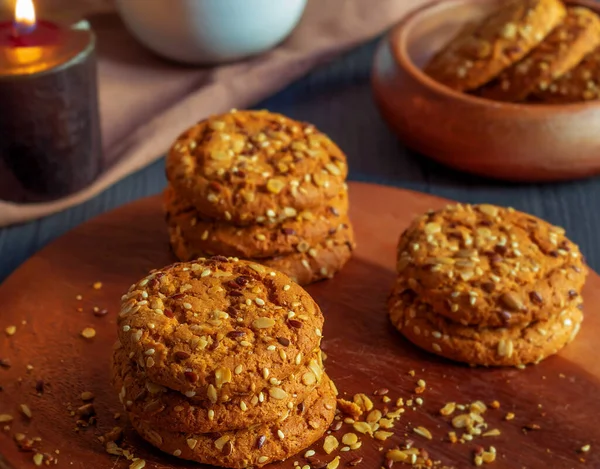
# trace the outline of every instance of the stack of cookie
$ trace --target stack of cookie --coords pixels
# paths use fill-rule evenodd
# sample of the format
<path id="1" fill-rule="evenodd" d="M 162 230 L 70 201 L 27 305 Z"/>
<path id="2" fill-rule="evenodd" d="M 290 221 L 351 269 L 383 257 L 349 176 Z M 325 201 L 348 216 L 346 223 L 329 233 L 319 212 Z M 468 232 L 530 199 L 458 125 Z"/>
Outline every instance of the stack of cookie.
<path id="1" fill-rule="evenodd" d="M 458 91 L 470 92 L 489 99 L 516 102 L 528 101 L 555 102 L 569 98 L 573 100 L 593 99 L 598 93 L 582 93 L 587 89 L 578 87 L 578 93 L 572 93 L 575 84 L 582 85 L 578 78 L 583 70 L 590 70 L 590 62 L 600 45 L 600 19 L 592 10 L 578 6 L 567 7 L 559 0 L 512 0 L 502 3 L 500 7 L 478 24 L 471 24 L 464 29 L 430 61 L 424 70 L 434 79 Z"/>
<path id="2" fill-rule="evenodd" d="M 455 360 L 477 365 L 516 366 L 537 362 L 558 351 L 576 336 L 583 318 L 581 292 L 587 272 L 578 247 L 565 237 L 564 230 L 537 218 L 514 210 L 488 205 L 456 205 L 419 217 L 401 236 L 398 247 L 397 280 L 389 301 L 390 316 L 393 323 L 408 340 L 430 352 Z"/>
<path id="3" fill-rule="evenodd" d="M 218 256 L 189 263 L 179 263 L 154 272 L 132 286 L 123 297 L 118 322 L 118 342 L 113 355 L 113 381 L 133 425 L 140 435 L 161 450 L 188 460 L 231 468 L 258 466 L 290 457 L 320 438 L 334 418 L 337 390 L 323 370 L 320 347 L 323 317 L 319 307 L 307 293 L 285 275 L 258 264 Z"/>
<path id="4" fill-rule="evenodd" d="M 347 167 L 345 155 L 330 139 L 312 126 L 266 111 L 232 111 L 226 114 L 210 117 L 190 129 L 178 138 L 168 155 L 166 172 L 170 184 L 165 193 L 166 216 L 172 249 L 179 259 L 185 261 L 208 255 L 220 255 L 249 259 L 286 273 L 299 284 L 306 284 L 333 276 L 348 260 L 354 247 L 353 232 L 348 218 Z"/>

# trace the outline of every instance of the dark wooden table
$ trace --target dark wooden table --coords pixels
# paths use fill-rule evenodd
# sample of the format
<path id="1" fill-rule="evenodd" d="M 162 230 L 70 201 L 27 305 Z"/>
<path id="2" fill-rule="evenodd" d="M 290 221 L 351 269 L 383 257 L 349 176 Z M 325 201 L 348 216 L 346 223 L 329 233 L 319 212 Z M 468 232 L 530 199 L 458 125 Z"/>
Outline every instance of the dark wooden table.
<path id="1" fill-rule="evenodd" d="M 387 184 L 430 193 L 465 202 L 479 203 L 484 202 L 511 206 L 534 214 L 566 228 L 571 238 L 581 246 L 590 265 L 597 271 L 600 267 L 600 243 L 596 242 L 600 223 L 594 207 L 600 205 L 600 178 L 557 184 L 512 184 L 493 181 L 460 173 L 437 164 L 407 149 L 390 131 L 380 116 L 373 102 L 369 81 L 371 60 L 377 42 L 373 41 L 339 58 L 332 63 L 313 72 L 257 106 L 288 115 L 294 118 L 312 122 L 334 139 L 348 154 L 352 179 Z M 63 233 L 92 217 L 135 199 L 160 192 L 165 186 L 164 163 L 160 161 L 122 181 L 87 203 L 61 213 L 33 222 L 0 230 L 0 280 L 2 280 L 32 254 Z"/>

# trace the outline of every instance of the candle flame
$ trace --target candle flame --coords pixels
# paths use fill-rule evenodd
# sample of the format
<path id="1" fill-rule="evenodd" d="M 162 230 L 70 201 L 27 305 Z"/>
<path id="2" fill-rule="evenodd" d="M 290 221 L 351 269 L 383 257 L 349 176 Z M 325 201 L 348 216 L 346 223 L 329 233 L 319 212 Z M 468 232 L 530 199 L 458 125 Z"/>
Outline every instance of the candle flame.
<path id="1" fill-rule="evenodd" d="M 15 23 L 20 26 L 27 28 L 31 28 L 35 27 L 36 23 L 36 18 L 35 9 L 34 5 L 33 0 L 17 0 L 15 8 Z"/>

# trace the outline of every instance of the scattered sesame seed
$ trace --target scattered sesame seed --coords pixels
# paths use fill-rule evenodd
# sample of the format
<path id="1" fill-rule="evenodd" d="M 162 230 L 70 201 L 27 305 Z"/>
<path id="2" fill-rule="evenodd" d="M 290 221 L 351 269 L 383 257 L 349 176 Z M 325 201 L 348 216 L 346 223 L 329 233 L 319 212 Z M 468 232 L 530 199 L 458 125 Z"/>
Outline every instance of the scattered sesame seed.
<path id="1" fill-rule="evenodd" d="M 417 434 L 426 438 L 430 440 L 432 439 L 432 435 L 430 431 L 424 427 L 421 426 L 413 428 L 413 431 Z"/>
<path id="2" fill-rule="evenodd" d="M 84 328 L 81 333 L 82 337 L 86 338 L 87 339 L 93 339 L 91 338 L 95 337 L 96 333 L 95 329 L 88 327 L 89 328 Z"/>
<path id="3" fill-rule="evenodd" d="M 15 334 L 16 332 L 16 326 L 12 325 L 7 327 L 6 326 L 5 333 L 9 336 L 11 336 Z"/>
<path id="4" fill-rule="evenodd" d="M 146 463 L 146 461 L 142 459 L 136 459 L 130 464 L 129 469 L 142 469 L 145 467 Z"/>
<path id="5" fill-rule="evenodd" d="M 94 282 L 92 286 L 94 290 L 99 290 L 101 289 L 103 285 L 102 282 L 98 281 L 96 282 Z"/>

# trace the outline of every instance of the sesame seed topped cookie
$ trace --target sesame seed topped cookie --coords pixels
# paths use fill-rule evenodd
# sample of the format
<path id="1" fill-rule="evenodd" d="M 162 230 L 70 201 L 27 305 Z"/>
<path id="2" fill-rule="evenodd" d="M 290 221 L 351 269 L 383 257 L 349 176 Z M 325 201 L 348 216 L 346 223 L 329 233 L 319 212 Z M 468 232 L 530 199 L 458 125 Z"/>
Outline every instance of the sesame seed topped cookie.
<path id="1" fill-rule="evenodd" d="M 118 320 L 119 340 L 124 349 L 145 373 L 150 381 L 183 393 L 188 397 L 203 396 L 213 403 L 228 401 L 232 396 L 251 393 L 257 389 L 267 388 L 270 397 L 283 399 L 287 396 L 279 386 L 281 381 L 301 368 L 319 348 L 323 323 L 323 316 L 318 306 L 307 293 L 284 274 L 254 263 L 218 256 L 169 266 L 152 272 L 146 277 L 133 285 L 122 299 L 122 305 Z"/>
<path id="2" fill-rule="evenodd" d="M 336 196 L 344 189 L 347 172 L 346 158 L 342 151 L 325 135 L 312 126 L 264 110 L 260 111 L 233 111 L 226 114 L 211 117 L 197 124 L 178 138 L 167 156 L 166 169 L 168 179 L 178 193 L 193 204 L 197 210 L 207 217 L 227 221 L 239 225 L 259 223 L 279 219 L 281 212 L 318 207 L 325 201 Z"/>
<path id="3" fill-rule="evenodd" d="M 585 57 L 578 66 L 571 70 L 555 81 L 550 84 L 547 89 L 536 91 L 533 95 L 533 99 L 537 102 L 560 104 L 587 101 L 598 99 L 600 98 L 600 46 Z"/>
<path id="4" fill-rule="evenodd" d="M 436 54 L 426 67 L 425 72 L 439 82 L 457 91 L 468 91 L 476 89 L 494 79 L 504 70 L 520 60 L 542 41 L 565 17 L 565 8 L 560 0 L 511 0 L 504 3 L 495 11 L 478 24 L 460 32 L 446 47 Z"/>
<path id="5" fill-rule="evenodd" d="M 423 302 L 431 306 L 433 312 L 464 325 L 502 327 L 545 319 L 577 303 L 587 272 L 579 248 L 565 236 L 564 230 L 533 216 L 511 209 L 488 205 L 462 205 L 458 204 L 421 216 L 402 234 L 398 245 L 397 262 L 398 281 L 405 291 L 415 295 Z"/>
<path id="6" fill-rule="evenodd" d="M 336 227 L 322 240 L 316 241 L 314 245 L 304 240 L 296 244 L 292 252 L 286 254 L 268 258 L 252 259 L 262 265 L 266 272 L 269 268 L 282 272 L 288 276 L 295 282 L 301 285 L 306 285 L 324 279 L 330 278 L 342 268 L 350 258 L 355 247 L 353 230 L 347 216 L 343 216 Z M 185 238 L 182 230 L 172 228 L 169 230 L 171 247 L 178 259 L 185 261 L 209 255 L 203 249 L 203 245 L 196 242 L 197 238 Z M 259 265 L 255 264 L 256 269 L 263 268 Z"/>
<path id="7" fill-rule="evenodd" d="M 346 221 L 341 224 L 334 234 L 321 243 L 304 247 L 296 253 L 267 259 L 262 262 L 265 266 L 284 272 L 300 285 L 306 285 L 321 280 L 331 278 L 342 269 L 351 257 L 355 246 L 353 230 L 351 225 Z"/>
<path id="8" fill-rule="evenodd" d="M 145 372 L 136 362 L 131 360 L 123 348 L 119 347 L 113 353 L 113 383 L 126 410 L 131 414 L 150 423 L 169 431 L 204 433 L 220 432 L 244 428 L 257 424 L 274 421 L 301 402 L 318 386 L 324 375 L 320 351 L 310 358 L 309 365 L 304 365 L 295 373 L 284 379 L 279 386 L 287 396 L 283 399 L 271 397 L 267 389 L 257 389 L 250 394 L 232 396 L 226 403 L 213 403 L 204 396 L 189 397 L 148 380 Z M 235 374 L 243 372 L 243 364 L 234 370 Z"/>
<path id="9" fill-rule="evenodd" d="M 390 299 L 389 311 L 391 321 L 404 336 L 416 345 L 432 353 L 454 360 L 474 365 L 493 366 L 517 366 L 539 362 L 549 356 L 556 353 L 575 338 L 579 330 L 583 317 L 581 299 L 546 320 L 535 321 L 525 325 L 506 327 L 485 327 L 463 326 L 433 312 L 430 306 L 409 293 L 397 289 Z"/>
<path id="10" fill-rule="evenodd" d="M 542 91 L 548 88 L 551 83 L 580 63 L 583 58 L 600 44 L 600 18 L 589 9 L 581 7 L 572 7 L 567 9 L 567 15 L 564 21 L 551 32 L 525 59 L 506 70 L 492 83 L 481 90 L 480 95 L 485 98 L 502 101 L 521 101 L 527 98 L 533 91 Z"/>
<path id="11" fill-rule="evenodd" d="M 244 258 L 259 259 L 295 253 L 299 247 L 318 244 L 334 233 L 342 223 L 347 222 L 348 196 L 346 190 L 334 198 L 325 201 L 321 207 L 299 211 L 291 208 L 286 215 L 281 211 L 282 218 L 273 224 L 258 224 L 241 227 L 205 219 L 192 205 L 176 195 L 171 186 L 165 192 L 165 210 L 171 238 L 177 243 L 176 239 L 182 239 L 189 248 L 184 250 L 190 252 L 180 259 L 187 260 L 202 255 L 220 255 Z"/>
<path id="12" fill-rule="evenodd" d="M 300 452 L 320 438 L 334 419 L 337 393 L 331 381 L 324 375 L 322 383 L 304 401 L 279 415 L 274 422 L 258 424 L 242 430 L 207 434 L 198 434 L 191 432 L 170 432 L 161 427 L 131 416 L 131 423 L 138 433 L 149 442 L 161 450 L 180 458 L 207 464 L 231 468 L 261 467 L 269 463 L 285 459 Z"/>

